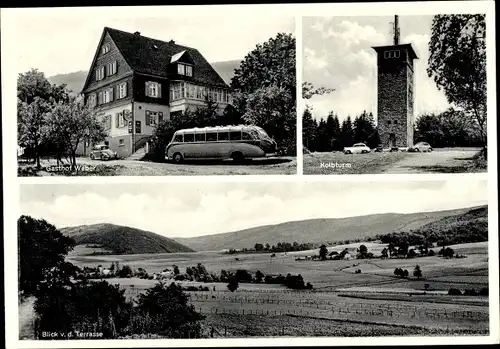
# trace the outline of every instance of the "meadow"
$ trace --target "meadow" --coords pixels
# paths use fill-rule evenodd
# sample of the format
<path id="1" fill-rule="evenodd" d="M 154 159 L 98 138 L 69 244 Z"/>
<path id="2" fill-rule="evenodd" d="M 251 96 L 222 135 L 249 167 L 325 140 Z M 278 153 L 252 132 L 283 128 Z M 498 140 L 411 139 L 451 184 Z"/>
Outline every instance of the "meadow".
<path id="1" fill-rule="evenodd" d="M 265 274 L 301 274 L 306 282 L 311 282 L 315 288 L 311 291 L 296 291 L 274 284 L 240 283 L 236 292 L 230 292 L 224 283 L 202 283 L 209 291 L 190 292 L 191 302 L 197 310 L 205 315 L 204 326 L 215 336 L 261 336 L 276 335 L 333 336 L 414 335 L 429 333 L 438 335 L 453 334 L 488 334 L 488 296 L 453 296 L 446 294 L 450 288 L 479 290 L 488 287 L 488 265 L 487 242 L 450 246 L 467 257 L 446 259 L 438 256 L 403 259 L 339 260 L 315 261 L 296 261 L 297 256 L 317 254 L 317 250 L 285 253 L 278 254 L 274 257 L 267 253 L 257 253 L 232 255 L 214 252 L 176 253 L 167 254 L 82 256 L 76 251 L 68 257 L 69 261 L 81 267 L 102 265 L 107 266 L 114 261 L 136 268 L 144 268 L 150 273 L 159 272 L 176 264 L 182 271 L 201 262 L 209 272 L 218 273 L 223 269 L 230 271 L 245 269 L 253 274 L 258 270 Z M 134 278 L 112 278 L 108 282 L 122 285 L 128 298 L 135 298 L 146 289 L 154 285 L 158 281 Z M 410 277 L 406 279 L 396 277 L 393 272 L 395 268 L 409 269 Z M 328 247 L 331 251 L 359 247 L 360 243 Z M 370 251 L 379 251 L 385 245 L 374 243 L 364 243 Z M 420 280 L 412 276 L 412 272 L 418 263 L 424 275 Z M 196 282 L 182 281 L 183 285 L 201 285 Z"/>

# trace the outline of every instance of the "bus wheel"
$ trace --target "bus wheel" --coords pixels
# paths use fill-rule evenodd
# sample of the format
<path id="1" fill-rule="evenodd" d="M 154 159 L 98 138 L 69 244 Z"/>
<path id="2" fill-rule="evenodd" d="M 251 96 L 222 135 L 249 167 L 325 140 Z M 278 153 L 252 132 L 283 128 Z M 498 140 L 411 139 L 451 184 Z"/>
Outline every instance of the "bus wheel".
<path id="1" fill-rule="evenodd" d="M 177 162 L 177 164 L 182 162 L 183 161 L 183 157 L 181 153 L 176 153 L 173 155 L 173 159 L 176 164 Z"/>
<path id="2" fill-rule="evenodd" d="M 244 158 L 243 154 L 240 152 L 234 152 L 233 154 L 232 152 L 231 158 L 235 161 L 242 161 Z"/>

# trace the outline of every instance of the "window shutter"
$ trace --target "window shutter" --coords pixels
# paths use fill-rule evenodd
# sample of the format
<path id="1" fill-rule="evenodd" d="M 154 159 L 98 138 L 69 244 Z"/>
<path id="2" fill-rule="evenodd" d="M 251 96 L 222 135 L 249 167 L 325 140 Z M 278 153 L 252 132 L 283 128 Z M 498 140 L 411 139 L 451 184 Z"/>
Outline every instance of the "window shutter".
<path id="1" fill-rule="evenodd" d="M 115 116 L 115 124 L 116 128 L 120 127 L 120 113 L 117 113 Z"/>
<path id="2" fill-rule="evenodd" d="M 111 129 L 111 115 L 107 115 L 106 118 L 106 124 L 107 124 L 106 126 L 108 130 Z"/>
<path id="3" fill-rule="evenodd" d="M 158 123 L 161 123 L 163 120 L 163 114 L 162 112 L 158 112 Z"/>
<path id="4" fill-rule="evenodd" d="M 149 82 L 146 82 L 145 85 L 145 94 L 146 96 L 150 96 L 149 91 Z"/>
<path id="5" fill-rule="evenodd" d="M 162 94 L 161 83 L 158 83 L 158 98 L 161 98 Z"/>
<path id="6" fill-rule="evenodd" d="M 124 96 L 122 97 L 127 97 L 128 93 L 128 87 L 127 82 L 125 82 L 123 83 L 124 87 Z"/>
<path id="7" fill-rule="evenodd" d="M 151 124 L 150 119 L 150 111 L 148 110 L 146 110 L 146 119 L 145 117 L 146 121 L 146 125 L 150 125 Z"/>
<path id="8" fill-rule="evenodd" d="M 110 94 L 109 101 L 112 102 L 114 98 L 113 99 L 114 95 L 114 89 L 112 88 L 110 88 L 109 91 Z"/>

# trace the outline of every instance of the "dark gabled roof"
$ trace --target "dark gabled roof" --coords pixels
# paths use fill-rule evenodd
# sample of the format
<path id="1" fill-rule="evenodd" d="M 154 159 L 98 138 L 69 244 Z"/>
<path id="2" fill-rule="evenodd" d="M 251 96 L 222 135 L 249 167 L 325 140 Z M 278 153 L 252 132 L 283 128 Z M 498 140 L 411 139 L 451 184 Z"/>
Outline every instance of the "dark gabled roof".
<path id="1" fill-rule="evenodd" d="M 418 59 L 418 57 L 415 52 L 411 44 L 401 44 L 399 45 L 387 45 L 383 46 L 371 47 L 378 53 L 379 53 L 388 49 L 406 49 L 409 53 L 411 58 L 414 59 Z"/>
<path id="2" fill-rule="evenodd" d="M 139 34 L 134 34 L 106 27 L 104 31 L 107 31 L 128 64 L 137 73 L 148 74 L 168 78 L 169 76 L 169 65 L 173 56 L 183 51 L 188 53 L 194 64 L 193 75 L 189 80 L 194 82 L 225 88 L 229 88 L 224 81 L 206 60 L 197 49 L 179 45 L 172 42 L 166 42 L 146 37 Z"/>

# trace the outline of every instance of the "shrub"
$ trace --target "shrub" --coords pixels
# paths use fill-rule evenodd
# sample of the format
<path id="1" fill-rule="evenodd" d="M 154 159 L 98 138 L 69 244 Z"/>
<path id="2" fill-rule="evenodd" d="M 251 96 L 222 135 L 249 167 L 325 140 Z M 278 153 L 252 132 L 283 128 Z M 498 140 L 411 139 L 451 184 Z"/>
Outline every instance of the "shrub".
<path id="1" fill-rule="evenodd" d="M 472 296 L 477 296 L 478 294 L 478 292 L 474 289 L 465 289 L 463 295 Z"/>
<path id="2" fill-rule="evenodd" d="M 182 338 L 199 337 L 201 333 L 201 326 L 200 321 L 204 319 L 204 316 L 196 312 L 193 305 L 189 305 L 189 297 L 178 284 L 172 283 L 168 286 L 164 283 L 159 283 L 153 287 L 147 290 L 145 294 L 141 294 L 138 300 L 137 311 L 131 324 L 130 331 L 135 334 L 158 334 L 170 338 Z"/>
<path id="3" fill-rule="evenodd" d="M 237 279 L 233 277 L 229 282 L 227 286 L 228 289 L 232 292 L 236 291 L 239 287 L 238 281 Z"/>
<path id="4" fill-rule="evenodd" d="M 462 295 L 462 293 L 459 289 L 451 288 L 448 291 L 448 295 Z"/>
<path id="5" fill-rule="evenodd" d="M 35 334 L 36 338 L 43 339 L 40 334 L 47 331 L 68 334 L 73 331 L 88 332 L 103 332 L 103 338 L 116 338 L 124 330 L 127 325 L 131 308 L 131 304 L 127 302 L 124 296 L 124 290 L 120 290 L 118 285 L 111 285 L 105 281 L 99 282 L 82 282 L 69 286 L 62 287 L 58 285 L 41 289 L 35 303 L 35 311 L 39 318 Z"/>

